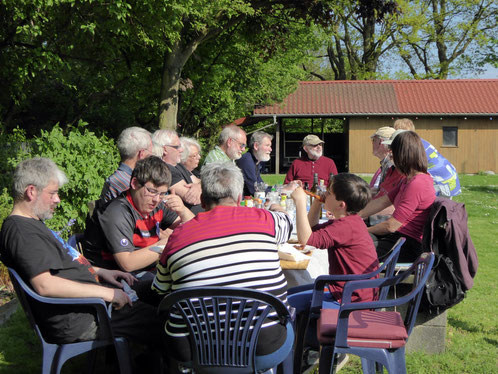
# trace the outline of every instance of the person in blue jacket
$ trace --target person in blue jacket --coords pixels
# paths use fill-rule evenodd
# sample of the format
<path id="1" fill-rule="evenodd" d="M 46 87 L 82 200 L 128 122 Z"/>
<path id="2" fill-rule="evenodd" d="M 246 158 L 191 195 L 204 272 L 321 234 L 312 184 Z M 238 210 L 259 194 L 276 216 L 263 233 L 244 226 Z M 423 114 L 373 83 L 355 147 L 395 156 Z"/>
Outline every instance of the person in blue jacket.
<path id="1" fill-rule="evenodd" d="M 427 170 L 433 179 L 436 196 L 449 197 L 449 198 L 460 194 L 461 190 L 458 174 L 455 167 L 444 157 L 439 152 L 432 144 L 421 138 L 428 160 L 428 168 Z M 395 120 L 393 127 L 397 130 L 404 130 L 415 131 L 415 127 L 412 121 L 407 118 Z"/>

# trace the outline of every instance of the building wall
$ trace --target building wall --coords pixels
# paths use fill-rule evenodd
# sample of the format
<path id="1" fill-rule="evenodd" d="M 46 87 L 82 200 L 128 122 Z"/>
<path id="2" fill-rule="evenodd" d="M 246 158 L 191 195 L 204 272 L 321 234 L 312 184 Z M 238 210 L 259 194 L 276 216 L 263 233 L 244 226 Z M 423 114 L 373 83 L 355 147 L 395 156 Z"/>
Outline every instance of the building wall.
<path id="1" fill-rule="evenodd" d="M 433 144 L 443 156 L 447 158 L 457 169 L 458 173 L 477 173 L 481 171 L 489 171 L 498 172 L 498 118 L 470 118 L 466 120 L 462 118 L 427 118 L 413 119 L 417 133 L 423 138 Z M 349 139 L 349 171 L 355 173 L 374 173 L 379 166 L 379 161 L 372 153 L 372 147 L 370 137 L 380 126 L 393 126 L 394 120 L 390 117 L 364 117 L 360 118 L 350 118 Z M 458 127 L 458 147 L 442 147 L 443 137 L 443 126 Z"/>

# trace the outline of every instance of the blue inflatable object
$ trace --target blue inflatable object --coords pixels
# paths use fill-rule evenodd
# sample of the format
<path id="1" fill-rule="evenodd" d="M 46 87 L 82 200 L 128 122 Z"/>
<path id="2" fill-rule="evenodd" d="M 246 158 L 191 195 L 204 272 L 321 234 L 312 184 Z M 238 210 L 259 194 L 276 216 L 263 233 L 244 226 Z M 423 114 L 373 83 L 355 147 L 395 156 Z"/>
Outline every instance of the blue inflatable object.
<path id="1" fill-rule="evenodd" d="M 433 179 L 436 196 L 449 197 L 455 196 L 461 193 L 461 188 L 457 172 L 455 168 L 446 158 L 441 155 L 433 145 L 423 139 L 422 141 L 428 160 L 428 171 Z"/>

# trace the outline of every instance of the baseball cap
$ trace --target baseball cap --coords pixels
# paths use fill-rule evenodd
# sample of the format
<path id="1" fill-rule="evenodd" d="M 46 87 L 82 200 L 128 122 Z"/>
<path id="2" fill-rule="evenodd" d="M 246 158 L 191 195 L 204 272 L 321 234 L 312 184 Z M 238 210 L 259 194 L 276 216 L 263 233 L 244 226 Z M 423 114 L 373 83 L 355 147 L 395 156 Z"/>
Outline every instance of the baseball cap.
<path id="1" fill-rule="evenodd" d="M 378 129 L 377 130 L 371 137 L 372 138 L 376 136 L 377 136 L 386 140 L 390 138 L 396 130 L 392 127 L 385 126 Z"/>
<path id="2" fill-rule="evenodd" d="M 311 145 L 315 146 L 319 144 L 323 144 L 324 142 L 318 136 L 314 135 L 307 135 L 303 140 L 303 145 Z"/>
<path id="3" fill-rule="evenodd" d="M 382 141 L 382 144 L 391 145 L 391 144 L 397 135 L 404 132 L 409 131 L 407 130 L 399 129 L 394 132 L 388 140 Z"/>

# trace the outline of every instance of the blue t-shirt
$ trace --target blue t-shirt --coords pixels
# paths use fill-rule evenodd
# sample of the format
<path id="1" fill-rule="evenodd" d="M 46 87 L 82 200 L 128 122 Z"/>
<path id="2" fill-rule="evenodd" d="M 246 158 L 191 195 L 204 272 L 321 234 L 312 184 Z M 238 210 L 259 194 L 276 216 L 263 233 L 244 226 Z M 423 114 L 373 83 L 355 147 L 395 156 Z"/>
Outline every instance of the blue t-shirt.
<path id="1" fill-rule="evenodd" d="M 436 196 L 441 196 L 446 197 L 455 196 L 461 193 L 461 188 L 457 172 L 454 166 L 445 158 L 440 154 L 434 146 L 422 138 L 422 142 L 428 159 L 428 172 L 432 177 L 436 194 Z"/>

